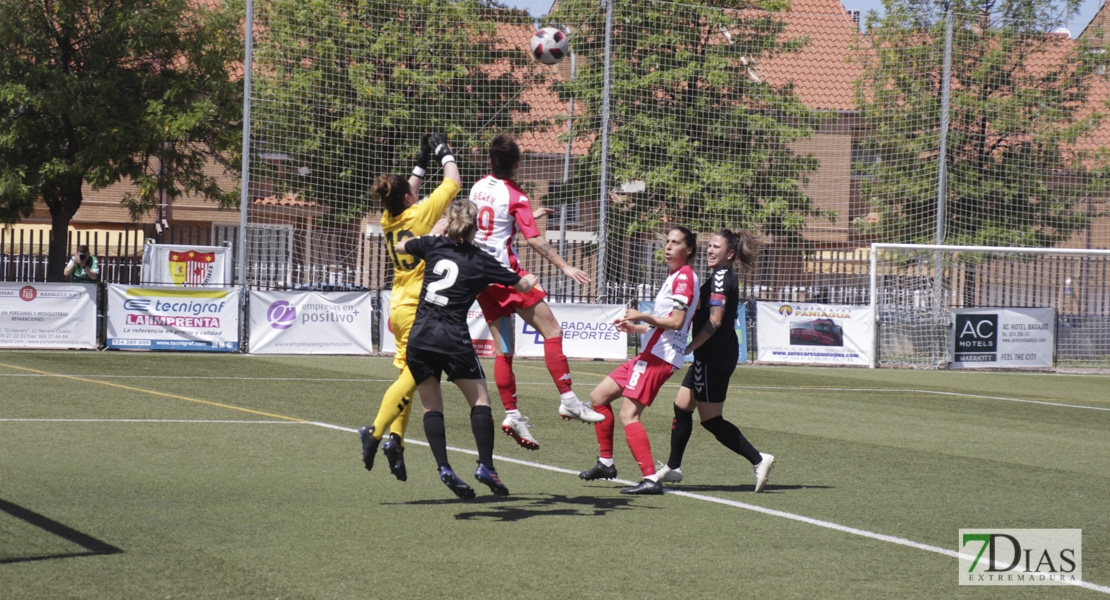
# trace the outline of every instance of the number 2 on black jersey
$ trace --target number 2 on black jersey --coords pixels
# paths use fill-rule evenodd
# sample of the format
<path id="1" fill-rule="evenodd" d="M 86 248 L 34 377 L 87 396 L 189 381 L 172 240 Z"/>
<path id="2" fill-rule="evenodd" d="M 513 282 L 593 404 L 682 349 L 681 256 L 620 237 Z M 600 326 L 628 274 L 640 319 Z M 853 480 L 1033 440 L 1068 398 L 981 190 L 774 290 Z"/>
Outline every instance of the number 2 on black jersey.
<path id="1" fill-rule="evenodd" d="M 440 280 L 428 283 L 424 299 L 426 301 L 439 306 L 446 306 L 450 300 L 446 297 L 438 293 L 451 287 L 455 284 L 459 271 L 458 265 L 453 261 L 446 259 L 441 259 L 436 262 L 432 269 L 435 274 L 444 276 Z"/>

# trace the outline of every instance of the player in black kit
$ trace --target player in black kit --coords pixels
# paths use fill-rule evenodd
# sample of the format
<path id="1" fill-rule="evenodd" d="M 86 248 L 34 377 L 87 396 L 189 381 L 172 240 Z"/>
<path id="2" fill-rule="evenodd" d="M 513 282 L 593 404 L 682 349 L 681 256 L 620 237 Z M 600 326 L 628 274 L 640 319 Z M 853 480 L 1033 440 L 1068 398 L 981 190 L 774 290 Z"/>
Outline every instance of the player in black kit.
<path id="1" fill-rule="evenodd" d="M 713 235 L 707 248 L 708 265 L 713 273 L 700 288 L 700 302 L 693 318 L 692 331 L 697 332 L 689 347 L 694 353 L 694 362 L 685 375 L 675 402 L 670 455 L 666 464 L 656 470 L 660 482 L 677 482 L 682 480 L 681 461 L 692 431 L 692 415 L 696 404 L 702 426 L 713 434 L 719 442 L 745 458 L 752 464 L 756 479 L 754 491 L 761 492 L 775 461 L 775 456 L 757 451 L 736 426 L 723 418 L 723 403 L 727 395 L 729 380 L 737 365 L 739 346 L 733 327 L 737 316 L 739 301 L 739 279 L 732 266 L 737 257 L 746 270 L 754 267 L 759 248 L 758 243 L 747 230 L 735 233 L 728 229 L 723 229 Z"/>
<path id="2" fill-rule="evenodd" d="M 461 499 L 474 498 L 474 490 L 454 473 L 448 462 L 440 381 L 442 372 L 459 387 L 471 408 L 471 424 L 478 451 L 478 468 L 473 475 L 496 495 L 507 495 L 508 491 L 493 468 L 494 426 L 484 373 L 472 345 L 467 322 L 467 312 L 478 294 L 492 283 L 505 284 L 525 294 L 536 285 L 535 275 L 521 276 L 501 265 L 499 261 L 472 243 L 476 232 L 476 206 L 465 199 L 448 205 L 446 216 L 449 222 L 446 236 L 432 235 L 404 239 L 394 247 L 396 252 L 424 260 L 426 268 L 418 306 L 408 342 L 407 365 L 413 376 L 423 404 L 425 433 L 438 466 L 441 480 Z"/>

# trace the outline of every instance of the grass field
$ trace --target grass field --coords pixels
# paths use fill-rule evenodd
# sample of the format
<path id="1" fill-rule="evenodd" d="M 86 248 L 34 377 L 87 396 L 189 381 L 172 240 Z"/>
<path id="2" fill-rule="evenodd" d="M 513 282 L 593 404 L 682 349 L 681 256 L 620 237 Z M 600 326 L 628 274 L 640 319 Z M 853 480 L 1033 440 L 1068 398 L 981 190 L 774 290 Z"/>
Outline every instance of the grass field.
<path id="1" fill-rule="evenodd" d="M 371 474 L 361 467 L 356 429 L 370 421 L 395 371 L 384 358 L 65 352 L 0 352 L 0 597 L 9 599 L 112 598 L 275 598 L 288 599 L 467 598 L 1110 598 L 1110 376 L 767 367 L 738 368 L 725 412 L 761 450 L 779 456 L 765 493 L 753 494 L 751 467 L 696 427 L 683 467 L 687 479 L 662 497 L 626 497 L 617 490 L 641 478 L 618 428 L 616 459 L 622 482 L 582 482 L 575 473 L 592 465 L 597 453 L 592 427 L 556 417 L 557 395 L 541 362 L 516 361 L 522 411 L 531 416 L 542 449 L 529 453 L 499 435 L 495 465 L 512 494 L 502 499 L 477 486 L 478 498 L 463 503 L 439 482 L 418 415 L 411 421 L 407 483 L 395 481 L 382 458 Z M 1082 528 L 1084 587 L 969 587 L 956 584 L 960 528 Z M 466 404 L 452 385 L 447 392 L 447 429 L 453 467 L 470 482 L 475 460 Z M 644 415 L 657 460 L 666 460 L 675 384 Z M 572 363 L 578 393 L 584 397 L 614 364 Z"/>

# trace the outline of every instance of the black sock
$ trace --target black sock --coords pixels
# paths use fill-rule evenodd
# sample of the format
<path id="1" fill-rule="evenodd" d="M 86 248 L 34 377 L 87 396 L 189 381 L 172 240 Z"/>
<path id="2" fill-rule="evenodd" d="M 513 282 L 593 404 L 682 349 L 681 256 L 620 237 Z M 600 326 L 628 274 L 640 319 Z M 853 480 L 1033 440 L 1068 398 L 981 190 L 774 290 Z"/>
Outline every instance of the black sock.
<path id="1" fill-rule="evenodd" d="M 491 470 L 495 470 L 493 465 L 494 429 L 491 407 L 485 406 L 476 406 L 472 408 L 470 417 L 472 429 L 476 442 L 479 462 Z"/>
<path id="2" fill-rule="evenodd" d="M 681 465 L 685 450 L 692 433 L 692 419 L 693 411 L 684 411 L 678 405 L 674 405 L 674 418 L 672 422 L 671 443 L 670 455 L 666 464 L 672 469 L 678 469 Z"/>
<path id="3" fill-rule="evenodd" d="M 434 411 L 424 413 L 423 419 L 425 435 L 434 457 L 439 467 L 446 467 L 450 468 L 447 457 L 447 452 L 444 419 L 443 413 Z"/>
<path id="4" fill-rule="evenodd" d="M 703 427 L 712 433 L 721 444 L 746 458 L 754 466 L 762 460 L 760 454 L 735 425 L 719 416 L 700 423 Z"/>

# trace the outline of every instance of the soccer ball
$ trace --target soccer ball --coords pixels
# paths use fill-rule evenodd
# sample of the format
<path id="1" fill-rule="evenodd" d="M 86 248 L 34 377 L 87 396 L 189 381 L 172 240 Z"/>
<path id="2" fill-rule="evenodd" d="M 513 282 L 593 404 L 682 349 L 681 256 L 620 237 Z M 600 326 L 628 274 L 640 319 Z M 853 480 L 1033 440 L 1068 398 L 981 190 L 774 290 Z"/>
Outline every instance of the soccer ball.
<path id="1" fill-rule="evenodd" d="M 531 38 L 531 51 L 536 60 L 544 64 L 550 65 L 555 64 L 562 60 L 569 53 L 567 36 L 557 28 L 547 27 L 537 31 Z"/>

